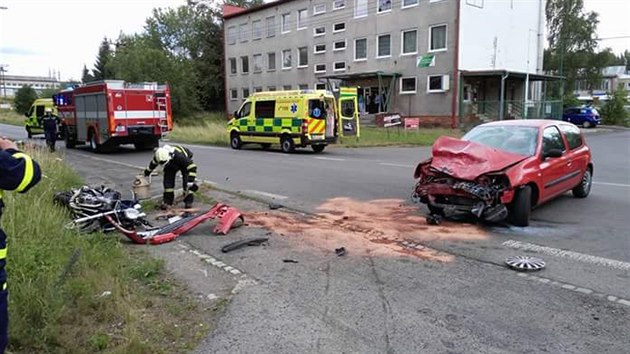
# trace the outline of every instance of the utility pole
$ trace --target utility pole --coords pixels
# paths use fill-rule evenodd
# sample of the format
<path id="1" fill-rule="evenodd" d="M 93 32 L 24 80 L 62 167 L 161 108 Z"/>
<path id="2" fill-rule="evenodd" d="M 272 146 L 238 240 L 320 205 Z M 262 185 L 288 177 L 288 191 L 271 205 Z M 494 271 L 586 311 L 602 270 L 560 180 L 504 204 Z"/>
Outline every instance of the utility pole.
<path id="1" fill-rule="evenodd" d="M 6 98 L 6 86 L 5 73 L 7 70 L 5 69 L 9 66 L 5 64 L 0 64 L 0 81 L 2 85 L 3 91 L 3 97 Z"/>

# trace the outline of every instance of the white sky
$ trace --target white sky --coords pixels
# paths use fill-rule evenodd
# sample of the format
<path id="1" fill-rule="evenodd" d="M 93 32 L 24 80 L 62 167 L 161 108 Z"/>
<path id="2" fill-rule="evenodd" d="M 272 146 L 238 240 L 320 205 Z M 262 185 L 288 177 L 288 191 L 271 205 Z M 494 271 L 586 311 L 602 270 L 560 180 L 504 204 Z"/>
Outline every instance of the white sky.
<path id="1" fill-rule="evenodd" d="M 111 39 L 116 39 L 121 31 L 126 34 L 136 33 L 142 31 L 146 18 L 151 16 L 151 10 L 156 7 L 175 7 L 185 4 L 185 0 L 0 0 L 0 6 L 9 8 L 0 12 L 0 64 L 8 64 L 8 75 L 23 75 L 48 76 L 50 70 L 60 71 L 62 80 L 72 79 L 80 80 L 84 63 L 90 70 L 95 61 L 100 43 L 105 36 Z M 584 0 L 586 10 L 592 10 L 600 13 L 600 22 L 598 26 L 598 35 L 602 38 L 624 36 L 630 36 L 630 0 Z M 601 47 L 611 47 L 616 54 L 630 48 L 630 38 L 600 41 Z"/>

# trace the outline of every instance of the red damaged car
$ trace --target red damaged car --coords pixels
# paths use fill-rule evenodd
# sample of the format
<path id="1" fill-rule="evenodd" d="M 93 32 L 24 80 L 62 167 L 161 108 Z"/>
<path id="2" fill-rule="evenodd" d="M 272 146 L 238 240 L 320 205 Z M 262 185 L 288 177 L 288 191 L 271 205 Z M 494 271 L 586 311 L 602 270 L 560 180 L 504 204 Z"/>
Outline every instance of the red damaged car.
<path id="1" fill-rule="evenodd" d="M 576 198 L 586 198 L 591 190 L 593 171 L 590 151 L 579 128 L 570 123 L 550 120 L 511 120 L 487 123 L 475 127 L 461 138 L 441 137 L 432 146 L 432 157 L 417 166 L 414 176 L 418 180 L 411 199 L 426 204 L 432 214 L 467 212 L 487 221 L 496 222 L 508 218 L 515 226 L 528 226 L 532 208 L 570 190 Z"/>

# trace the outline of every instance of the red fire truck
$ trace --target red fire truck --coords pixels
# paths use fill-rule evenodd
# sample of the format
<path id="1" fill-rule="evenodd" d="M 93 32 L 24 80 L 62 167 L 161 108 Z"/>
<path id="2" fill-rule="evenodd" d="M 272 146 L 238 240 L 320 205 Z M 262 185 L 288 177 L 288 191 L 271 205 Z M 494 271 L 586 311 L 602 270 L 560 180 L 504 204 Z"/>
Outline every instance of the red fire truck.
<path id="1" fill-rule="evenodd" d="M 62 122 L 62 130 L 67 148 L 73 148 L 78 144 L 88 144 L 93 151 L 103 151 L 111 149 L 123 144 L 133 144 L 138 150 L 157 148 L 160 139 L 172 130 L 172 118 L 169 85 L 159 85 L 155 83 L 143 83 L 133 84 L 118 80 L 106 80 L 94 82 L 59 92 L 53 98 L 54 103 L 58 110 L 58 114 Z"/>

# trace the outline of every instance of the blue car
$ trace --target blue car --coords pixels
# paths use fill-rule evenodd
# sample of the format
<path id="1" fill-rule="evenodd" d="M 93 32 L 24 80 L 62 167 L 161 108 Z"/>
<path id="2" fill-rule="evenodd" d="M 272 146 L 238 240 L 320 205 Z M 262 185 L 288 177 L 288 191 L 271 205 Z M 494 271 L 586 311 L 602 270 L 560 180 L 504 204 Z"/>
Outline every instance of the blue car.
<path id="1" fill-rule="evenodd" d="M 566 109 L 563 113 L 563 120 L 585 128 L 594 127 L 600 124 L 600 114 L 595 108 L 591 107 L 572 107 Z"/>

